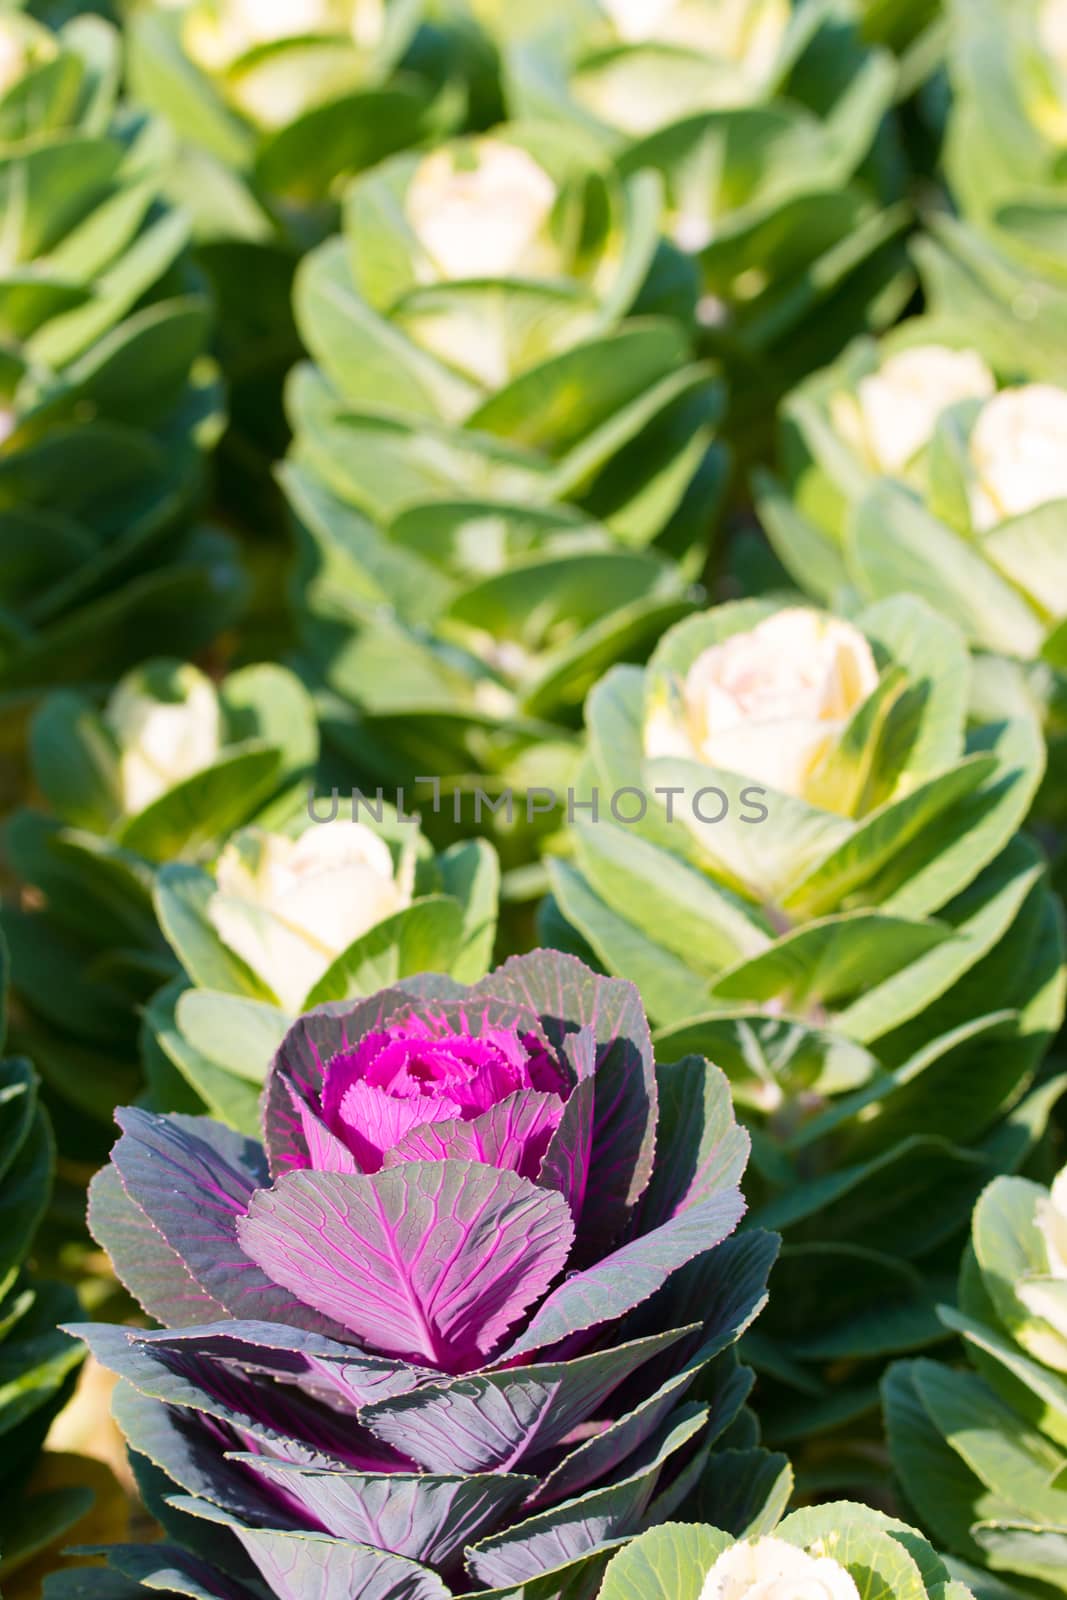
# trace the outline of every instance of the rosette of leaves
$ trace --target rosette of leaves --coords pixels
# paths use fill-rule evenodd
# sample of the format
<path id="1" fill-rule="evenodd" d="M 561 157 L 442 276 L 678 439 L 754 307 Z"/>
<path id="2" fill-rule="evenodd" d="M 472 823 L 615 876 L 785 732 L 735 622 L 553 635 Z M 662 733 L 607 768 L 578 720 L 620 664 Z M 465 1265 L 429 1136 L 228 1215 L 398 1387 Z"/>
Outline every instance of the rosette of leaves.
<path id="1" fill-rule="evenodd" d="M 280 810 L 286 816 L 304 804 L 303 786 L 317 758 L 317 729 L 311 701 L 294 675 L 276 666 L 254 666 L 232 673 L 217 686 L 191 665 L 164 660 L 150 663 L 125 677 L 102 705 L 87 695 L 64 690 L 45 699 L 30 725 L 30 755 L 35 785 L 49 809 L 23 809 L 10 820 L 5 837 L 11 864 L 23 887 L 18 903 L 4 906 L 3 921 L 11 947 L 17 1009 L 14 1039 L 36 1062 L 48 1086 L 63 1153 L 99 1161 L 115 1105 L 133 1097 L 140 1087 L 138 1039 L 141 1009 L 177 967 L 157 920 L 152 891 L 162 863 L 211 861 L 236 827 Z"/>
<path id="2" fill-rule="evenodd" d="M 486 5 L 491 27 L 501 36 L 513 115 L 552 117 L 611 151 L 623 176 L 654 170 L 665 183 L 665 234 L 686 257 L 697 284 L 703 349 L 726 363 L 731 383 L 731 423 L 740 448 L 755 448 L 752 430 L 762 428 L 771 398 L 838 353 L 850 335 L 891 325 L 911 295 L 915 280 L 901 239 L 909 218 L 901 199 L 903 165 L 890 115 L 899 86 L 899 68 L 889 53 L 862 40 L 853 8 L 819 2 L 791 6 L 783 0 L 679 0 L 656 6 L 606 0 L 601 5 L 526 8 Z"/>
<path id="3" fill-rule="evenodd" d="M 748 1139 L 734 1123 L 725 1078 L 700 1058 L 657 1067 L 637 991 L 552 952 L 514 958 L 473 988 L 427 976 L 300 1018 L 282 1043 L 264 1095 L 264 1146 L 207 1120 L 122 1111 L 123 1136 L 91 1193 L 91 1224 L 125 1283 L 164 1328 L 156 1333 L 96 1326 L 81 1330 L 121 1380 L 115 1405 L 147 1503 L 164 1525 L 165 1544 L 110 1551 L 115 1593 L 158 1585 L 224 1596 L 320 1592 L 559 1597 L 591 1593 L 619 1542 L 698 1496 L 741 1532 L 788 1491 L 786 1470 L 759 1450 L 744 1402 L 752 1376 L 738 1365 L 732 1345 L 760 1307 L 776 1240 L 752 1230 L 734 1238 Z"/>
<path id="4" fill-rule="evenodd" d="M 420 141 L 435 129 L 433 102 L 443 85 L 429 75 L 434 53 L 429 38 L 413 49 L 422 22 L 423 0 L 287 0 L 267 7 L 250 0 L 178 0 L 178 4 L 140 6 L 129 20 L 131 89 L 138 101 L 162 113 L 187 145 L 186 181 L 202 183 L 198 209 L 204 227 L 218 236 L 256 238 L 267 221 L 312 227 L 315 206 L 329 206 L 336 180 L 359 172 L 397 150 Z"/>
<path id="5" fill-rule="evenodd" d="M 926 1540 L 906 1524 L 865 1505 L 839 1502 L 794 1511 L 776 1526 L 767 1518 L 742 1541 L 717 1527 L 672 1521 L 643 1533 L 610 1560 L 599 1600 L 745 1600 L 745 1596 L 759 1596 L 761 1600 L 790 1600 L 801 1594 L 808 1600 L 858 1600 L 861 1595 L 877 1594 L 887 1600 L 974 1600 L 968 1587 L 952 1578 L 948 1566 Z"/>
<path id="6" fill-rule="evenodd" d="M 439 137 L 462 119 L 466 108 L 465 67 L 450 33 L 422 25 L 423 0 L 179 0 L 179 4 L 140 5 L 127 22 L 130 85 L 133 98 L 162 116 L 179 137 L 180 153 L 170 191 L 195 219 L 198 261 L 209 276 L 219 310 L 219 353 L 228 383 L 232 421 L 220 455 L 222 494 L 233 515 L 253 526 L 276 526 L 280 508 L 270 490 L 270 467 L 284 454 L 289 437 L 280 396 L 286 374 L 302 353 L 290 310 L 293 274 L 302 254 L 336 225 L 338 195 L 345 180 L 396 151 Z"/>
<path id="7" fill-rule="evenodd" d="M 336 697 L 327 722 L 368 773 L 387 782 L 488 773 L 521 790 L 534 780 L 521 759 L 536 746 L 542 774 L 555 746 L 573 737 L 585 691 L 609 663 L 643 657 L 664 628 L 691 608 L 723 486 L 725 457 L 714 441 L 723 395 L 713 371 L 691 359 L 686 323 L 690 287 L 658 237 L 659 184 L 646 173 L 622 180 L 570 131 L 518 124 L 420 156 L 399 156 L 356 182 L 347 196 L 345 233 L 317 250 L 302 267 L 295 296 L 298 322 L 315 364 L 297 370 L 289 394 L 296 441 L 283 475 L 305 555 L 296 599 L 310 672 Z"/>
<path id="8" fill-rule="evenodd" d="M 548 3 L 535 11 L 509 7 L 501 0 L 473 0 L 472 8 L 502 49 L 510 101 L 522 115 L 550 113 L 583 123 L 611 145 L 649 133 L 690 115 L 764 103 L 780 90 L 812 34 L 820 6 L 793 7 L 788 0 L 674 0 L 646 6 L 635 0 L 581 0 L 574 5 Z"/>
<path id="9" fill-rule="evenodd" d="M 969 1365 L 951 1367 L 920 1360 L 896 1364 L 885 1379 L 884 1398 L 893 1463 L 910 1505 L 940 1545 L 976 1571 L 975 1582 L 1004 1584 L 1012 1595 L 1045 1596 L 1067 1592 L 1067 1170 L 1050 1187 L 1016 1177 L 996 1179 L 982 1195 L 975 1212 L 971 1242 L 962 1262 L 957 1304 L 940 1309 L 946 1327 L 960 1337 Z"/>
<path id="10" fill-rule="evenodd" d="M 3 1446 L 0 1470 L 0 1578 L 6 1584 L 17 1568 L 55 1540 L 84 1515 L 92 1503 L 92 1492 L 78 1487 L 31 1492 L 26 1485 L 52 1419 L 71 1393 L 84 1351 L 57 1327 L 79 1313 L 78 1297 L 65 1286 L 37 1279 L 25 1266 L 51 1193 L 55 1155 L 48 1119 L 38 1100 L 38 1079 L 26 1060 L 0 1058 L 0 1440 Z M 5 1034 L 8 965 L 6 947 L 0 937 L 0 1055 Z"/>
<path id="11" fill-rule="evenodd" d="M 1040 1137 L 1058 1088 L 1032 1087 L 1064 1009 L 1064 965 L 1061 923 L 1040 850 L 1019 832 L 1042 772 L 1043 744 L 1030 718 L 968 728 L 969 660 L 959 632 L 917 600 L 901 597 L 861 611 L 854 624 L 764 601 L 736 602 L 683 622 L 667 635 L 646 670 L 616 668 L 589 697 L 586 806 L 570 830 L 571 856 L 549 863 L 554 895 L 545 908 L 544 936 L 640 986 L 664 1052 L 698 1050 L 722 1066 L 755 1143 L 747 1190 L 756 1220 L 785 1234 L 778 1295 L 754 1339 L 751 1356 L 768 1377 L 762 1412 L 771 1443 L 808 1444 L 804 1482 L 822 1487 L 863 1483 L 871 1464 L 838 1456 L 820 1434 L 870 1413 L 885 1357 L 944 1338 L 935 1308 L 979 1190 L 996 1172 L 1013 1170 Z"/>
<path id="12" fill-rule="evenodd" d="M 0 383 L 0 687 L 8 705 L 63 682 L 106 681 L 153 652 L 192 650 L 206 643 L 235 611 L 240 588 L 228 540 L 189 523 L 189 513 L 200 491 L 204 452 L 219 431 L 221 400 L 212 365 L 204 356 L 210 327 L 207 300 L 187 257 L 188 220 L 160 202 L 172 149 L 164 128 L 115 104 L 120 68 L 118 34 L 99 18 L 77 18 L 57 33 L 6 7 L 0 19 Z"/>
<path id="13" fill-rule="evenodd" d="M 880 345 L 861 340 L 838 363 L 810 378 L 787 399 L 782 411 L 780 452 L 786 476 L 785 491 L 769 477 L 760 478 L 762 515 L 777 552 L 794 577 L 828 604 L 852 594 L 870 600 L 901 592 L 919 593 L 960 625 L 977 648 L 1029 661 L 1040 655 L 1067 614 L 1062 528 L 1067 511 L 1067 476 L 1059 462 L 1062 435 L 1067 435 L 1067 390 L 1047 383 L 1018 383 L 1018 370 L 987 361 L 980 345 L 932 343 L 938 325 L 923 318 L 904 325 Z"/>
<path id="14" fill-rule="evenodd" d="M 314 1006 L 366 997 L 381 987 L 429 970 L 471 982 L 484 976 L 492 963 L 500 875 L 494 850 L 484 839 L 461 842 L 436 855 L 412 819 L 400 819 L 383 804 L 359 820 L 310 821 L 305 813 L 282 828 L 249 827 L 232 836 L 212 870 L 189 863 L 168 863 L 159 874 L 154 899 L 159 925 L 183 971 L 146 1008 L 145 1057 L 152 1103 L 166 1109 L 205 1111 L 247 1134 L 258 1132 L 260 1094 L 272 1059 L 296 1016 Z M 311 813 L 324 816 L 331 808 L 318 801 Z"/>
<path id="15" fill-rule="evenodd" d="M 1067 805 L 1063 737 L 1067 713 L 1067 567 L 1064 532 L 1067 515 L 1067 390 L 1048 382 L 1018 382 L 1027 353 L 985 318 L 969 336 L 936 313 L 904 325 L 881 344 L 857 343 L 836 365 L 810 378 L 787 399 L 780 420 L 784 484 L 763 474 L 758 481 L 761 515 L 778 555 L 796 581 L 827 603 L 869 601 L 901 593 L 919 594 L 957 623 L 977 650 L 1004 660 L 982 662 L 975 683 L 979 703 L 1016 707 L 1044 721 L 1052 746 L 1049 781 L 1041 800 L 1042 813 L 1063 819 Z"/>

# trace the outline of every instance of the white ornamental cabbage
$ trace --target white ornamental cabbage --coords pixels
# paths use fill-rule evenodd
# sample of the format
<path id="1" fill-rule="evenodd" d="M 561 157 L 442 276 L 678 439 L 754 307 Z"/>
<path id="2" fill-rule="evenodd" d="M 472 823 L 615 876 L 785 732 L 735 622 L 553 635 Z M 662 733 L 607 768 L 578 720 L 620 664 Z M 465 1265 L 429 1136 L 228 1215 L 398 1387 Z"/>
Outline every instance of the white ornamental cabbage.
<path id="1" fill-rule="evenodd" d="M 996 393 L 996 379 L 979 353 L 933 345 L 921 345 L 901 350 L 887 358 L 876 371 L 861 378 L 853 393 L 840 392 L 831 399 L 831 416 L 838 433 L 874 471 L 897 476 L 931 440 L 940 415 L 951 406 L 968 399 L 988 399 Z"/>
<path id="2" fill-rule="evenodd" d="M 364 933 L 412 903 L 412 880 L 407 862 L 397 872 L 387 843 L 363 823 L 337 821 L 312 825 L 297 839 L 249 827 L 228 843 L 217 864 L 217 888 L 207 912 L 220 938 L 266 982 L 288 1010 L 296 1012 L 313 987 L 339 956 Z"/>
<path id="3" fill-rule="evenodd" d="M 441 148 L 422 160 L 408 188 L 405 203 L 407 218 L 426 258 L 423 278 L 453 280 L 503 278 L 551 270 L 536 246 L 554 207 L 557 191 L 551 178 L 525 149 L 487 137 L 459 147 Z"/>
<path id="4" fill-rule="evenodd" d="M 790 1513 L 768 1534 L 769 1519 L 751 1519 L 749 1507 L 741 1506 L 730 1530 L 680 1520 L 658 1524 L 627 1544 L 611 1561 L 598 1600 L 772 1600 L 856 1600 L 875 1591 L 884 1600 L 974 1600 L 962 1583 L 952 1581 L 945 1563 L 917 1532 L 898 1520 L 860 1504 L 838 1501 Z M 788 1470 L 778 1489 L 787 1499 L 791 1483 Z"/>
<path id="5" fill-rule="evenodd" d="M 602 7 L 624 44 L 666 44 L 697 51 L 740 66 L 748 77 L 759 78 L 769 73 L 778 55 L 790 18 L 789 0 L 601 0 Z"/>
<path id="6" fill-rule="evenodd" d="M 749 106 L 762 100 L 773 85 L 791 19 L 790 0 L 601 0 L 601 8 L 614 36 L 614 43 L 587 56 L 574 75 L 571 88 L 578 103 L 609 127 L 638 137 L 655 132 L 669 123 L 701 111 Z"/>
<path id="7" fill-rule="evenodd" d="M 58 46 L 48 31 L 27 18 L 16 15 L 0 15 L 0 97 L 4 96 L 17 85 L 28 71 L 54 58 L 58 53 Z"/>
<path id="8" fill-rule="evenodd" d="M 756 1540 L 737 1543 L 720 1554 L 707 1574 L 700 1600 L 859 1600 L 859 1593 L 851 1574 L 835 1560 L 803 1549 L 781 1538 L 765 1537 Z"/>
<path id="9" fill-rule="evenodd" d="M 182 40 L 186 54 L 205 72 L 219 78 L 230 101 L 263 130 L 282 129 L 315 107 L 354 92 L 367 77 L 371 57 L 385 43 L 387 16 L 384 0 L 244 0 L 199 0 L 183 19 Z"/>
<path id="10" fill-rule="evenodd" d="M 1050 502 L 1067 499 L 1067 391 L 1051 385 L 1033 384 L 1003 391 L 983 408 L 970 438 L 970 455 L 974 473 L 971 508 L 975 527 L 982 533 Z"/>
<path id="11" fill-rule="evenodd" d="M 192 665 L 166 666 L 158 670 L 149 669 L 128 675 L 113 691 L 104 718 L 119 746 L 119 773 L 123 810 L 130 815 L 138 814 L 173 787 L 213 764 L 223 744 L 220 706 L 213 684 Z"/>
<path id="12" fill-rule="evenodd" d="M 358 0 L 354 6 L 346 0 L 217 0 L 191 8 L 184 36 L 191 56 L 209 71 L 221 70 L 251 50 L 290 39 L 324 37 L 349 38 L 364 48 L 373 47 L 380 40 L 385 20 L 384 0 Z"/>
<path id="13" fill-rule="evenodd" d="M 882 360 L 873 341 L 858 341 L 834 367 L 812 375 L 787 398 L 780 413 L 783 481 L 758 473 L 757 508 L 775 551 L 801 591 L 834 609 L 906 594 L 919 595 L 963 629 L 970 644 L 990 654 L 1030 662 L 1049 649 L 1048 660 L 1057 665 L 1065 643 L 1055 635 L 1067 618 L 1067 387 L 1055 380 L 994 389 L 992 371 L 1003 381 L 1013 371 L 1011 359 L 991 342 L 977 349 L 940 349 L 920 336 L 912 347 Z M 1047 693 L 1035 678 L 1025 693 Z M 920 334 L 916 323 L 904 337 Z"/>
<path id="14" fill-rule="evenodd" d="M 803 797 L 811 790 L 814 775 L 840 738 L 854 713 L 877 687 L 879 676 L 869 642 L 853 625 L 807 608 L 790 608 L 771 615 L 751 630 L 734 635 L 704 651 L 692 665 L 682 685 L 679 705 L 662 703 L 653 709 L 645 726 L 645 753 L 649 758 L 682 757 L 741 774 L 782 793 Z"/>

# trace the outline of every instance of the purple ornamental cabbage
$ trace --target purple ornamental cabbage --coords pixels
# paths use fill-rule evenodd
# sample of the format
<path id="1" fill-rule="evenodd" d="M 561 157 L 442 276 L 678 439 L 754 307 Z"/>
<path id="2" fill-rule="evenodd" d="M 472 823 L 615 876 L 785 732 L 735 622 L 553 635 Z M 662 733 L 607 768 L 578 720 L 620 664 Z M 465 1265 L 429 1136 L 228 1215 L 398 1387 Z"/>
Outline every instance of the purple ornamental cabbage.
<path id="1" fill-rule="evenodd" d="M 80 1329 L 102 1362 L 121 1376 L 114 1404 L 147 1502 L 166 1528 L 167 1544 L 111 1549 L 107 1600 L 146 1586 L 209 1600 L 439 1600 L 462 1594 L 572 1600 L 593 1592 L 617 1543 L 697 1497 L 706 1516 L 713 1444 L 751 1441 L 742 1411 L 751 1378 L 731 1347 L 761 1307 L 776 1240 L 754 1231 L 731 1237 L 745 1209 L 738 1186 L 749 1151 L 720 1072 L 695 1056 L 657 1069 L 637 990 L 555 952 L 515 958 L 471 989 L 431 976 L 301 1017 L 283 1041 L 263 1094 L 264 1146 L 205 1118 L 121 1111 L 123 1134 L 91 1191 L 90 1224 L 122 1280 L 163 1330 Z M 737 1451 L 735 1479 L 758 1452 Z"/>

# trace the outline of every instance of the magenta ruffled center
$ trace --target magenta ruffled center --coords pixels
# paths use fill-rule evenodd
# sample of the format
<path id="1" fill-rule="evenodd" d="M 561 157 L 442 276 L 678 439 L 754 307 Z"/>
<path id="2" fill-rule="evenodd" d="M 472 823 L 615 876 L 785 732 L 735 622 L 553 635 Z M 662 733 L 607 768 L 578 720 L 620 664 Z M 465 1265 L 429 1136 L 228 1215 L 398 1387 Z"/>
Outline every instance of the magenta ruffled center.
<path id="1" fill-rule="evenodd" d="M 478 1122 L 506 1102 L 512 1112 L 528 1097 L 552 1097 L 531 1122 L 517 1170 L 533 1179 L 561 1116 L 570 1088 L 561 1070 L 537 1038 L 486 1024 L 470 1031 L 450 1032 L 445 1021 L 413 1017 L 366 1036 L 356 1046 L 335 1056 L 327 1065 L 317 1114 L 302 1103 L 299 1107 L 311 1168 L 372 1173 L 398 1159 L 419 1159 L 426 1153 L 416 1140 L 407 1156 L 402 1143 L 417 1129 L 435 1128 L 447 1139 L 449 1124 Z"/>

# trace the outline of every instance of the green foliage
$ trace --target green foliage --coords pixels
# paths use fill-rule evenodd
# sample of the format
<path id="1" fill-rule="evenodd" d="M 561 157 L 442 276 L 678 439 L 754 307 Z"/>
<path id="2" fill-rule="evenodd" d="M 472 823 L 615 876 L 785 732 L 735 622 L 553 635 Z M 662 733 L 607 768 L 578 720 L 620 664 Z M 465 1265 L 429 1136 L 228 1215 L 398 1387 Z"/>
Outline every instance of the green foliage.
<path id="1" fill-rule="evenodd" d="M 1065 1184 L 1063 1174 L 1050 1190 L 1022 1178 L 998 1178 L 983 1194 L 975 1211 L 972 1239 L 961 1268 L 957 1306 L 938 1308 L 945 1326 L 961 1338 L 970 1368 L 948 1369 L 923 1360 L 898 1364 L 889 1371 L 884 1387 L 886 1418 L 895 1469 L 917 1515 L 943 1546 L 973 1566 L 1001 1574 L 1022 1594 L 1067 1593 L 1067 1383 L 1067 1284 Z"/>
<path id="2" fill-rule="evenodd" d="M 52 1419 L 70 1395 L 84 1353 L 80 1345 L 57 1326 L 79 1315 L 78 1297 L 66 1286 L 39 1280 L 26 1266 L 52 1188 L 55 1154 L 49 1121 L 38 1099 L 38 1079 L 26 1060 L 4 1059 L 0 1061 L 0 1439 L 3 1449 L 0 1471 L 0 1579 L 6 1581 L 19 1565 L 59 1536 L 86 1512 L 93 1498 L 87 1490 L 57 1490 L 26 1496 L 27 1481 Z M 0 939 L 0 1050 L 4 1044 L 8 964 L 6 947 Z"/>
<path id="3" fill-rule="evenodd" d="M 234 615 L 241 590 L 230 544 L 221 534 L 190 522 L 202 490 L 203 453 L 220 434 L 222 399 L 216 374 L 206 355 L 210 313 L 201 281 L 188 256 L 189 219 L 162 203 L 174 142 L 166 127 L 116 103 L 121 66 L 118 34 L 98 18 L 78 17 L 54 34 L 15 10 L 0 16 L 7 70 L 0 102 L 0 537 L 0 694 L 11 721 L 17 707 L 54 685 L 108 680 L 154 651 L 199 649 Z"/>

